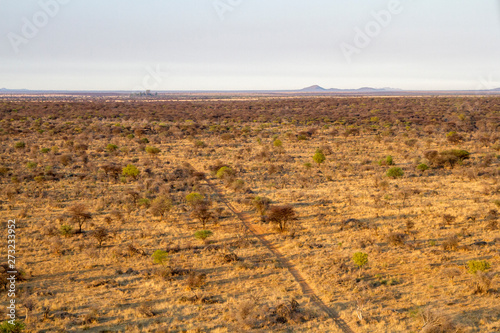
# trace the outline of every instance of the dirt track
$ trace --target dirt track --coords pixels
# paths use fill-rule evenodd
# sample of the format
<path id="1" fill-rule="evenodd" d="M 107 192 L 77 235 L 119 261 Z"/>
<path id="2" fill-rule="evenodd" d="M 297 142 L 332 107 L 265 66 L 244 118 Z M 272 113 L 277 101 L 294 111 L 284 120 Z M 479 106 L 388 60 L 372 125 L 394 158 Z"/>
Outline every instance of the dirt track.
<path id="1" fill-rule="evenodd" d="M 251 223 L 247 214 L 236 210 L 232 204 L 228 201 L 218 187 L 212 183 L 208 178 L 206 182 L 219 197 L 222 202 L 238 217 L 247 230 L 257 238 L 276 258 L 282 267 L 286 268 L 291 274 L 300 286 L 304 295 L 310 298 L 311 302 L 327 314 L 335 323 L 342 332 L 349 333 L 355 333 L 344 320 L 342 320 L 336 312 L 328 307 L 317 295 L 312 287 L 304 278 L 300 271 L 282 255 L 276 247 L 269 241 L 264 236 L 266 232 L 262 227 Z"/>

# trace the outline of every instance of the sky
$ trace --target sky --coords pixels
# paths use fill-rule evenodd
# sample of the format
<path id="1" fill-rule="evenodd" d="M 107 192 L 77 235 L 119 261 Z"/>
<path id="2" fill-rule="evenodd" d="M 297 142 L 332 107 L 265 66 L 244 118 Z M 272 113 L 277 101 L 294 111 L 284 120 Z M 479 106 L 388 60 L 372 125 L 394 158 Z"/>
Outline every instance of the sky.
<path id="1" fill-rule="evenodd" d="M 500 0 L 215 0 L 0 0 L 0 88 L 46 90 L 153 90 L 266 90 L 299 89 L 316 84 L 326 88 L 392 87 L 408 90 L 448 90 L 491 89 L 500 87 Z"/>

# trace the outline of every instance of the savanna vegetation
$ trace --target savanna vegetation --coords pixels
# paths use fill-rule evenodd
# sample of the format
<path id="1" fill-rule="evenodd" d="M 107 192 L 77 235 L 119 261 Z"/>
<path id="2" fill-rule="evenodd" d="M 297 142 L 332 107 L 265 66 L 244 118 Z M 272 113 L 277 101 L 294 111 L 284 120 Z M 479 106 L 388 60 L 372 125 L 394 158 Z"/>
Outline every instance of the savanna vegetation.
<path id="1" fill-rule="evenodd" d="M 18 330 L 29 332 L 399 332 L 496 332 L 500 330 L 499 282 L 500 252 L 500 97 L 325 97 L 158 100 L 88 98 L 67 99 L 38 97 L 0 100 L 0 208 L 5 231 L 8 219 L 16 219 L 18 282 Z M 6 305 L 7 265 L 0 266 L 3 301 Z M 6 241 L 0 253 L 6 263 Z"/>

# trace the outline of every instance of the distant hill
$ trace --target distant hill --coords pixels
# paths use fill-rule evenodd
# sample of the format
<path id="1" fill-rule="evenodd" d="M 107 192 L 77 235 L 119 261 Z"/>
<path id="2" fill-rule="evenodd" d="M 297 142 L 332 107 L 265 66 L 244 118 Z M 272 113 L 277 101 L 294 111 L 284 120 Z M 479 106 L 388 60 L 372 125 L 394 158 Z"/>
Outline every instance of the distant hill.
<path id="1" fill-rule="evenodd" d="M 342 89 L 334 88 L 326 89 L 318 85 L 313 85 L 309 87 L 308 87 L 298 90 L 298 92 L 324 93 L 338 92 L 351 93 L 361 93 L 365 92 L 370 93 L 385 92 L 389 92 L 402 91 L 401 89 L 393 88 L 381 88 L 363 87 L 356 89 Z"/>

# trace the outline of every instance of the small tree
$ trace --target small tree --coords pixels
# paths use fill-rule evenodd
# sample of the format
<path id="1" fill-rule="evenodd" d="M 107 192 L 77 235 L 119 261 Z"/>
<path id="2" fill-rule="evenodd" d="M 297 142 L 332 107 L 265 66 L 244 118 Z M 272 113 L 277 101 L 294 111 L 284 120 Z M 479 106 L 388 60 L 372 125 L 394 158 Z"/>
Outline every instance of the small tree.
<path id="1" fill-rule="evenodd" d="M 280 232 L 282 232 L 286 230 L 288 224 L 292 221 L 296 220 L 296 214 L 293 207 L 290 205 L 284 205 L 280 206 L 270 206 L 269 211 L 268 217 L 270 222 L 276 223 Z"/>
<path id="2" fill-rule="evenodd" d="M 137 178 L 140 173 L 140 171 L 135 165 L 131 164 L 128 164 L 127 166 L 122 169 L 122 172 L 123 176 L 128 177 L 130 177 L 134 179 L 138 179 Z"/>
<path id="3" fill-rule="evenodd" d="M 108 239 L 109 238 L 109 234 L 107 230 L 103 227 L 98 227 L 97 229 L 92 232 L 92 235 L 97 242 L 98 242 L 98 246 L 101 247 L 104 241 Z"/>
<path id="4" fill-rule="evenodd" d="M 82 204 L 75 204 L 69 208 L 69 211 L 71 215 L 71 220 L 72 222 L 77 224 L 79 228 L 78 233 L 82 233 L 82 227 L 84 223 L 88 220 L 92 219 L 92 215 L 86 210 L 86 206 Z"/>
<path id="5" fill-rule="evenodd" d="M 165 269 L 166 267 L 166 263 L 168 263 L 169 257 L 167 252 L 162 250 L 157 250 L 153 253 L 152 257 L 154 265 L 155 264 L 161 264 Z"/>
<path id="6" fill-rule="evenodd" d="M 313 159 L 318 165 L 319 166 L 324 162 L 326 158 L 322 151 L 319 148 L 314 155 L 313 158 Z"/>
<path id="7" fill-rule="evenodd" d="M 361 252 L 355 252 L 352 259 L 355 264 L 360 268 L 360 276 L 362 267 L 366 265 L 368 262 L 368 254 Z"/>
<path id="8" fill-rule="evenodd" d="M 159 216 L 160 218 L 161 219 L 165 217 L 170 210 L 172 206 L 172 203 L 170 199 L 166 197 L 162 196 L 155 198 L 151 203 L 150 210 L 154 217 L 155 216 Z"/>
<path id="9" fill-rule="evenodd" d="M 198 219 L 202 224 L 204 230 L 205 228 L 207 223 L 214 218 L 214 214 L 210 211 L 211 201 L 205 200 L 201 200 L 203 201 L 198 201 L 192 206 L 192 210 L 191 215 L 193 218 Z"/>

